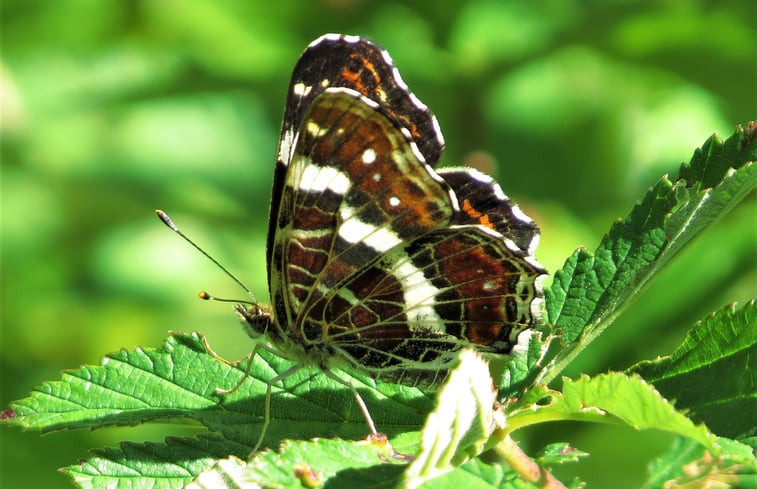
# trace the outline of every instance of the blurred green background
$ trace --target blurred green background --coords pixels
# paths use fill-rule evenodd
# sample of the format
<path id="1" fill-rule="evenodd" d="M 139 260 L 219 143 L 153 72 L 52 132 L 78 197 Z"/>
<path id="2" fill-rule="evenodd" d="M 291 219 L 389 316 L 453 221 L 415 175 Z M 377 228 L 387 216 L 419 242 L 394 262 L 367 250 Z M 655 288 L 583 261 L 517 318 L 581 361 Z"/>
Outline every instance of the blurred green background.
<path id="1" fill-rule="evenodd" d="M 727 138 L 738 124 L 757 117 L 756 39 L 757 5 L 752 1 L 564 1 L 372 2 L 356 0 L 251 2 L 243 1 L 58 1 L 3 0 L 0 78 L 2 154 L 2 266 L 1 407 L 24 396 L 42 381 L 59 379 L 61 370 L 99 361 L 103 354 L 124 347 L 159 346 L 169 330 L 202 330 L 220 353 L 233 360 L 247 353 L 249 343 L 227 305 L 201 302 L 193 295 L 202 288 L 216 295 L 244 298 L 244 293 L 205 259 L 166 229 L 153 214 L 155 207 L 167 210 L 183 230 L 243 279 L 259 298 L 267 300 L 264 248 L 275 149 L 291 69 L 307 44 L 326 31 L 370 36 L 388 48 L 411 88 L 438 116 L 448 142 L 443 164 L 473 164 L 494 175 L 543 229 L 538 258 L 554 271 L 577 245 L 593 249 L 614 218 L 621 218 L 662 173 L 673 172 L 714 131 Z M 572 366 L 569 375 L 625 368 L 636 361 L 672 351 L 693 321 L 731 301 L 755 297 L 755 199 L 741 205 L 673 262 L 635 305 Z M 161 440 L 165 434 L 193 434 L 183 426 L 147 426 L 49 434 L 0 430 L 0 487 L 70 487 L 55 469 L 86 457 L 89 448 L 114 445 L 120 440 Z M 648 461 L 669 446 L 668 435 L 577 424 L 555 424 L 520 434 L 524 447 L 532 453 L 548 442 L 567 440 L 593 457 L 558 473 L 577 473 L 593 487 L 639 487 Z"/>

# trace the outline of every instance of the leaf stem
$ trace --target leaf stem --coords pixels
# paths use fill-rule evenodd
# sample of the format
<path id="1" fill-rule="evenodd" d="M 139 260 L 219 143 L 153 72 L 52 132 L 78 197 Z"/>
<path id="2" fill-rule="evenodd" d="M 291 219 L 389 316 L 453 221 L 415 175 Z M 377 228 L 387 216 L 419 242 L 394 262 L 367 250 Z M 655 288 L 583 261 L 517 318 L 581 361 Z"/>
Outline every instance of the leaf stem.
<path id="1" fill-rule="evenodd" d="M 494 448 L 495 452 L 517 473 L 525 480 L 542 489 L 566 489 L 566 487 L 547 470 L 541 467 L 524 452 L 520 448 L 516 442 L 510 437 L 504 434 Z"/>

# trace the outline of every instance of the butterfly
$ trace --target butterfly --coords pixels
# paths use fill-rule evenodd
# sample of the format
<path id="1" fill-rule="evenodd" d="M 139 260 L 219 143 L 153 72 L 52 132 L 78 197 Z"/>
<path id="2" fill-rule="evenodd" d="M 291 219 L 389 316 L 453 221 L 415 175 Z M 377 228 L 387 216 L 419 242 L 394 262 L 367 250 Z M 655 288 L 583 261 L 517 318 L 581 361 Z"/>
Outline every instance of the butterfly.
<path id="1" fill-rule="evenodd" d="M 519 333 L 538 324 L 543 293 L 540 282 L 547 272 L 532 256 L 539 237 L 538 227 L 504 193 L 492 178 L 471 168 L 435 169 L 445 144 L 436 118 L 405 84 L 386 50 L 364 37 L 328 34 L 310 43 L 295 66 L 289 86 L 274 175 L 267 244 L 268 282 L 272 307 L 270 311 L 256 304 L 236 306 L 250 336 L 260 340 L 256 345 L 294 362 L 293 367 L 268 381 L 265 421 L 258 446 L 270 421 L 271 386 L 304 366 L 316 367 L 342 384 L 349 384 L 332 372 L 345 367 L 383 381 L 426 387 L 440 385 L 461 348 L 470 347 L 482 353 L 507 354 L 516 343 Z M 358 392 L 350 385 L 373 434 L 377 430 Z"/>

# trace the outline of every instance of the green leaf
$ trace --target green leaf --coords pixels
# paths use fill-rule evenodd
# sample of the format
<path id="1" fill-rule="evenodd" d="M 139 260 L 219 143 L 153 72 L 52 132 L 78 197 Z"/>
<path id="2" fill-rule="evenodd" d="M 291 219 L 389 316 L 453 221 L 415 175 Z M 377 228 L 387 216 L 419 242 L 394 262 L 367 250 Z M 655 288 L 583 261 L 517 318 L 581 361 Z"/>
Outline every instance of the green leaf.
<path id="1" fill-rule="evenodd" d="M 91 456 L 77 464 L 66 467 L 61 470 L 74 481 L 79 488 L 180 488 L 189 482 L 198 474 L 214 465 L 219 458 L 234 454 L 241 456 L 249 452 L 249 448 L 232 443 L 216 435 L 201 435 L 196 438 L 167 438 L 165 443 L 121 443 L 119 449 L 110 448 L 93 450 Z"/>
<path id="2" fill-rule="evenodd" d="M 690 417 L 697 422 L 704 422 L 714 432 L 722 436 L 739 439 L 755 435 L 757 428 L 757 347 L 757 308 L 753 301 L 737 310 L 734 304 L 721 309 L 703 320 L 696 323 L 681 345 L 669 356 L 650 361 L 641 362 L 630 369 L 654 385 L 667 399 L 675 400 L 677 409 L 686 409 Z"/>
<path id="3" fill-rule="evenodd" d="M 417 488 L 425 481 L 430 480 L 450 471 L 472 457 L 481 453 L 495 426 L 495 417 L 494 406 L 496 399 L 496 392 L 493 387 L 487 364 L 473 350 L 463 350 L 459 356 L 459 364 L 451 372 L 447 381 L 439 393 L 436 408 L 429 414 L 422 432 L 421 450 L 403 476 L 403 487 Z"/>
<path id="4" fill-rule="evenodd" d="M 513 348 L 509 355 L 495 355 L 487 356 L 486 359 L 490 362 L 489 369 L 498 388 L 498 400 L 521 396 L 527 388 L 533 384 L 540 371 L 538 364 L 542 359 L 546 350 L 546 343 L 542 338 L 541 332 L 534 330 L 530 330 L 519 334 L 518 343 Z"/>
<path id="5" fill-rule="evenodd" d="M 742 459 L 734 459 L 728 456 L 712 457 L 703 447 L 692 440 L 681 438 L 676 438 L 668 450 L 649 464 L 649 478 L 641 489 L 662 489 L 670 487 L 727 487 L 740 488 L 755 487 L 757 480 L 755 463 Z"/>
<path id="6" fill-rule="evenodd" d="M 91 460 L 65 470 L 79 481 L 86 480 L 87 487 L 103 487 L 128 480 L 146 487 L 181 478 L 186 483 L 217 460 L 228 456 L 247 457 L 257 441 L 262 421 L 266 382 L 292 364 L 264 351 L 255 356 L 249 377 L 245 377 L 245 364 L 237 366 L 211 356 L 199 334 L 170 336 L 160 349 L 123 350 L 106 356 L 101 366 L 87 366 L 64 373 L 62 380 L 41 385 L 27 398 L 13 403 L 3 423 L 46 431 L 134 424 L 178 418 L 205 426 L 212 433 L 193 438 L 170 439 L 166 444 L 123 444 L 121 450 L 97 452 Z M 280 440 L 310 438 L 318 436 L 360 439 L 369 432 L 349 388 L 314 370 L 302 369 L 273 387 L 271 421 L 263 446 L 277 446 Z M 352 376 L 339 372 L 360 391 L 380 429 L 391 436 L 396 436 L 402 448 L 414 447 L 424 418 L 432 403 L 432 399 L 417 389 L 390 384 L 378 384 L 364 376 Z M 229 395 L 216 395 L 215 387 L 229 389 L 238 384 L 239 388 Z"/>
<path id="7" fill-rule="evenodd" d="M 211 469 L 200 474 L 187 488 L 192 489 L 207 489 L 273 487 L 299 489 L 306 487 L 318 487 L 328 481 L 329 487 L 340 488 L 362 487 L 387 488 L 395 487 L 406 464 L 394 458 L 390 448 L 377 442 L 346 442 L 338 440 L 314 440 L 310 441 L 287 441 L 276 452 L 266 451 L 257 454 L 247 462 L 234 457 L 220 461 Z"/>
<path id="8" fill-rule="evenodd" d="M 392 451 L 390 447 L 368 442 L 344 442 L 333 440 L 315 440 L 311 441 L 286 441 L 277 452 L 266 451 L 247 461 L 232 457 L 220 461 L 212 468 L 202 473 L 191 483 L 187 485 L 187 489 L 277 487 L 286 488 L 319 487 L 342 488 L 369 487 L 377 489 L 399 487 L 413 487 L 402 483 L 402 473 L 407 467 Z M 459 467 L 421 485 L 427 489 L 461 487 L 479 489 L 512 488 L 531 489 L 537 487 L 525 482 L 506 465 L 489 463 L 476 458 L 468 461 Z M 568 455 L 556 455 L 563 448 L 555 446 L 548 457 L 555 458 L 554 462 L 567 461 Z"/>
<path id="9" fill-rule="evenodd" d="M 123 350 L 107 355 L 100 366 L 88 366 L 65 372 L 61 381 L 43 383 L 29 397 L 10 404 L 16 416 L 7 420 L 8 424 L 47 431 L 77 428 L 91 428 L 115 425 L 130 425 L 167 418 L 189 418 L 242 443 L 248 443 L 253 447 L 262 420 L 266 382 L 293 365 L 264 351 L 254 357 L 249 377 L 245 377 L 245 364 L 238 366 L 220 361 L 209 353 L 199 334 L 170 336 L 161 349 Z M 360 438 L 368 432 L 364 420 L 348 388 L 314 370 L 302 369 L 272 388 L 272 420 L 267 439 L 272 443 L 285 437 L 312 436 L 331 434 Z M 362 394 L 370 406 L 374 418 L 386 433 L 393 434 L 419 429 L 433 401 L 419 390 L 391 384 L 377 383 L 366 377 L 343 374 Z M 230 389 L 238 386 L 232 394 L 218 395 L 215 388 Z"/>
<path id="10" fill-rule="evenodd" d="M 679 412 L 651 386 L 638 376 L 630 376 L 620 373 L 610 373 L 592 377 L 582 376 L 576 380 L 564 379 L 562 396 L 555 393 L 552 404 L 525 409 L 512 414 L 508 420 L 508 428 L 513 431 L 527 425 L 541 422 L 563 420 L 577 420 L 623 424 L 639 430 L 654 429 L 670 432 L 693 439 L 715 453 L 719 453 L 720 449 L 714 436 L 702 425 L 695 426 L 693 422 Z"/>
<path id="11" fill-rule="evenodd" d="M 501 488 L 512 489 L 535 489 L 533 485 L 522 480 L 514 471 L 504 464 L 489 464 L 478 458 L 468 461 L 456 470 L 444 474 L 432 481 L 425 482 L 421 487 L 424 489 L 445 488 L 488 489 L 497 489 Z"/>
<path id="12" fill-rule="evenodd" d="M 606 328 L 655 273 L 702 230 L 727 212 L 757 185 L 757 171 L 752 163 L 757 157 L 757 124 L 753 123 L 745 129 L 739 127 L 728 140 L 723 141 L 714 135 L 695 153 L 690 163 L 682 166 L 678 177 L 672 181 L 664 176 L 632 210 L 626 219 L 613 225 L 594 253 L 579 248 L 567 261 L 562 270 L 555 273 L 552 286 L 544 292 L 549 321 L 561 329 L 564 345 L 561 351 L 554 353 L 553 363 L 544 374 L 542 381 L 549 382 L 587 345 Z"/>
<path id="13" fill-rule="evenodd" d="M 78 369 L 64 371 L 60 381 L 46 382 L 34 389 L 29 397 L 10 404 L 17 416 L 8 423 L 26 428 L 41 429 L 45 432 L 63 429 L 90 428 L 117 425 L 135 425 L 146 421 L 183 416 L 191 412 L 209 409 L 218 404 L 220 399 L 214 392 L 215 387 L 229 384 L 228 376 L 234 374 L 234 369 L 214 359 L 205 352 L 198 335 L 187 337 L 171 336 L 160 350 L 139 348 L 134 351 L 123 350 L 107 355 L 100 366 L 84 366 Z"/>

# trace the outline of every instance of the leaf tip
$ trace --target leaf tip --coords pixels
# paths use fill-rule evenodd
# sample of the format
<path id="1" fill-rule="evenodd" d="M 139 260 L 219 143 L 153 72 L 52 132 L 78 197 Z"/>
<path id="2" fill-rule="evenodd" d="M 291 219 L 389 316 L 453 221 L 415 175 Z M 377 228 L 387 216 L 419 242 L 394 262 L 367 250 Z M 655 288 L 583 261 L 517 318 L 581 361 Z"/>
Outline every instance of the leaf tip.
<path id="1" fill-rule="evenodd" d="M 741 148 L 742 150 L 751 144 L 754 139 L 757 135 L 757 120 L 754 120 L 747 123 L 744 130 L 744 134 L 743 139 L 741 143 Z"/>

